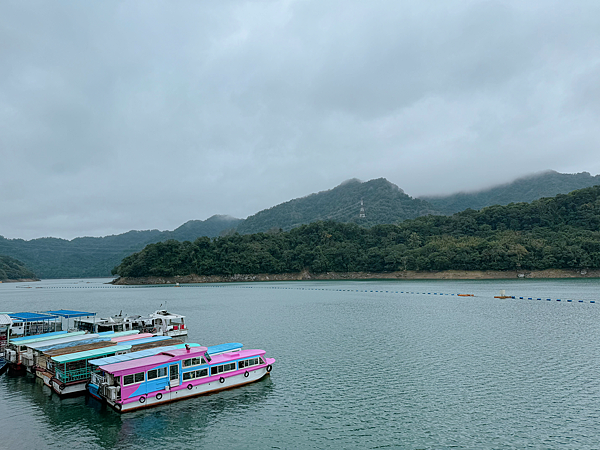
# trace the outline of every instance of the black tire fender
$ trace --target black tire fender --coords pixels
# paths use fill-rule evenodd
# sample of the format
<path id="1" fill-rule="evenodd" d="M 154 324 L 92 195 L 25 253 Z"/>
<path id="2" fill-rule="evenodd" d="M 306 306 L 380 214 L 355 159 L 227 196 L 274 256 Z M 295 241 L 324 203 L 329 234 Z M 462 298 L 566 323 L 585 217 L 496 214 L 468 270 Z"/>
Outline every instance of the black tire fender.
<path id="1" fill-rule="evenodd" d="M 268 366 L 267 364 L 266 370 L 268 373 L 271 372 L 272 368 L 273 367 L 269 364 Z"/>
<path id="2" fill-rule="evenodd" d="M 194 389 L 193 388 L 193 386 L 191 383 L 187 385 L 187 389 L 190 390 Z"/>
<path id="3" fill-rule="evenodd" d="M 220 383 L 224 383 L 225 382 L 225 378 L 224 377 L 220 377 L 219 381 Z"/>
<path id="4" fill-rule="evenodd" d="M 158 393 L 157 395 L 156 393 L 156 398 L 157 400 L 161 400 L 162 398 L 162 393 Z"/>
<path id="5" fill-rule="evenodd" d="M 249 372 L 247 371 L 245 371 L 244 376 L 245 377 L 247 378 L 249 376 Z"/>
<path id="6" fill-rule="evenodd" d="M 139 399 L 139 402 L 142 403 L 142 404 L 146 402 L 146 398 L 143 396 L 142 395 Z"/>

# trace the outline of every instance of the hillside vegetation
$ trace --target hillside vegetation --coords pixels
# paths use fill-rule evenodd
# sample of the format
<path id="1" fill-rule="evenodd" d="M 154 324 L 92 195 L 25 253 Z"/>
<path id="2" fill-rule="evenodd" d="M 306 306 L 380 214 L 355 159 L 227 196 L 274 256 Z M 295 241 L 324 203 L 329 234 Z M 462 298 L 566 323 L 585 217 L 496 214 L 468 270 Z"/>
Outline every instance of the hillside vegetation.
<path id="1" fill-rule="evenodd" d="M 287 231 L 298 226 L 318 221 L 331 221 L 347 223 L 355 223 L 365 227 L 381 224 L 389 224 L 433 213 L 433 208 L 425 201 L 413 198 L 404 193 L 399 187 L 383 178 L 362 182 L 358 180 L 349 180 L 332 189 L 289 201 L 259 212 L 240 223 L 237 230 L 240 234 L 248 234 L 268 231 L 274 229 L 280 229 Z M 361 206 L 361 199 L 364 206 L 365 218 L 360 218 Z"/>
<path id="2" fill-rule="evenodd" d="M 109 276 L 112 268 L 128 255 L 142 249 L 148 244 L 172 239 L 189 240 L 194 240 L 199 236 L 217 237 L 222 231 L 235 228 L 240 220 L 226 216 L 214 216 L 204 221 L 197 220 L 189 222 L 172 231 L 160 231 L 156 230 L 140 231 L 131 231 L 123 234 L 103 237 L 85 237 L 69 240 L 54 238 L 41 238 L 27 241 L 20 239 L 6 239 L 0 235 L 0 254 L 9 255 L 22 261 L 42 278 L 72 278 Z"/>
<path id="3" fill-rule="evenodd" d="M 517 202 L 529 202 L 546 197 L 553 197 L 559 194 L 566 194 L 575 190 L 593 186 L 600 185 L 600 175 L 592 176 L 587 172 L 572 174 L 565 174 L 552 171 L 547 172 L 518 179 L 512 182 L 476 192 L 464 193 L 442 196 L 420 197 L 430 203 L 433 209 L 443 214 L 451 214 L 469 209 L 474 209 L 478 210 L 488 206 L 497 205 L 504 205 Z"/>
<path id="4" fill-rule="evenodd" d="M 531 202 L 489 207 L 479 211 L 469 210 L 449 216 L 428 216 L 406 221 L 398 225 L 378 225 L 367 229 L 354 224 L 320 222 L 304 225 L 287 232 L 227 236 L 214 239 L 200 238 L 193 242 L 170 241 L 149 245 L 143 250 L 127 257 L 112 273 L 125 277 L 167 276 L 197 274 L 202 275 L 216 275 L 299 272 L 306 269 L 314 273 L 335 272 L 380 272 L 404 270 L 538 270 L 600 267 L 600 186 Z"/>
<path id="5" fill-rule="evenodd" d="M 27 279 L 36 279 L 36 275 L 23 264 L 22 262 L 10 257 L 0 255 L 0 281 L 12 280 Z"/>

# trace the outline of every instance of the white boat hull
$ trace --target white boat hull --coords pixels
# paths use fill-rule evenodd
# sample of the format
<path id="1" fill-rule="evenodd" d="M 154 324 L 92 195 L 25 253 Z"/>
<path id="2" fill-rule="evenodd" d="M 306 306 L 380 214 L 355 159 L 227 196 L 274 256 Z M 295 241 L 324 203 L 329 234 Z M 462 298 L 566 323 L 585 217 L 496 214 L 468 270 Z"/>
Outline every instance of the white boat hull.
<path id="1" fill-rule="evenodd" d="M 187 336 L 188 335 L 188 331 L 186 327 L 185 329 L 181 330 L 173 330 L 163 333 L 163 335 L 173 337 Z"/>
<path id="2" fill-rule="evenodd" d="M 156 392 L 146 395 L 136 397 L 127 403 L 123 404 L 111 401 L 107 399 L 107 403 L 116 410 L 120 412 L 126 412 L 144 408 L 151 407 L 196 396 L 203 395 L 222 390 L 233 388 L 257 381 L 269 374 L 265 366 L 256 370 L 248 372 L 248 376 L 246 378 L 243 373 L 225 378 L 223 383 L 217 380 L 206 383 L 194 385 L 191 381 L 186 381 L 176 388 Z"/>
<path id="3" fill-rule="evenodd" d="M 81 395 L 86 392 L 86 384 L 87 380 L 82 381 L 68 384 L 62 383 L 55 379 L 51 379 L 51 386 L 52 390 L 61 396 L 70 396 Z"/>

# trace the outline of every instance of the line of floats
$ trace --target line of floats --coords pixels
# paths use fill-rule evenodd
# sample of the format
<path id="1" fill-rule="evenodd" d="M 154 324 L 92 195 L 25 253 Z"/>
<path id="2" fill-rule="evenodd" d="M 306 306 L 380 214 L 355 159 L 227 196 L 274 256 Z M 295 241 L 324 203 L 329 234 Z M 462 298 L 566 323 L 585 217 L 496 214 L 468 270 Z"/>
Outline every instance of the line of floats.
<path id="1" fill-rule="evenodd" d="M 105 403 L 120 413 L 136 410 L 235 387 L 257 381 L 270 374 L 275 359 L 266 357 L 263 349 L 243 349 L 242 343 L 229 343 L 212 346 L 184 342 L 181 338 L 186 336 L 188 331 L 183 316 L 160 310 L 146 317 L 117 315 L 104 319 L 95 318 L 95 313 L 65 310 L 38 313 L 22 313 L 0 314 L 0 324 L 5 323 L 5 337 L 0 358 L 0 375 L 6 367 L 14 375 L 34 375 L 61 397 L 87 394 Z M 62 331 L 65 319 L 68 331 Z M 69 327 L 69 319 L 73 319 L 73 326 Z"/>
<path id="2" fill-rule="evenodd" d="M 298 287 L 268 286 L 232 286 L 220 284 L 212 284 L 208 285 L 200 284 L 177 284 L 145 285 L 98 286 L 41 286 L 35 288 L 42 289 L 102 289 L 151 288 L 185 287 L 192 288 L 226 288 L 249 289 L 270 289 L 293 290 L 331 291 L 348 292 L 373 293 L 409 294 L 424 295 L 456 296 L 459 297 L 474 297 L 477 295 L 470 293 L 448 293 L 403 291 L 385 290 L 363 289 L 312 288 Z M 595 304 L 597 300 L 588 300 L 565 298 L 567 299 L 555 299 L 543 297 L 506 295 L 501 292 L 500 295 L 493 296 L 494 298 L 503 299 L 519 299 L 556 301 L 560 302 L 564 301 L 570 303 L 588 303 Z M 19 286 L 22 288 L 30 288 L 33 286 Z"/>

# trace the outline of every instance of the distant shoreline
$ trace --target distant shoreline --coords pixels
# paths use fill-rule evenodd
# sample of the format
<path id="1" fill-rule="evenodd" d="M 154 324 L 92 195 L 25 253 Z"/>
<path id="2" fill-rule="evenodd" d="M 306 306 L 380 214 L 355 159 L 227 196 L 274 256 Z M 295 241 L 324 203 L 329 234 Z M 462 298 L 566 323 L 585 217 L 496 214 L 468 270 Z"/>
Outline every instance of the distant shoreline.
<path id="1" fill-rule="evenodd" d="M 121 277 L 114 280 L 111 284 L 120 285 L 149 285 L 170 284 L 243 282 L 286 281 L 327 280 L 371 280 L 375 279 L 416 280 L 473 280 L 496 279 L 541 279 L 564 278 L 600 278 L 600 270 L 564 269 L 550 269 L 539 271 L 468 271 L 464 270 L 436 271 L 404 271 L 380 273 L 368 272 L 330 272 L 318 274 L 313 274 L 306 271 L 298 273 L 272 274 L 240 274 L 216 276 L 191 275 L 168 277 Z"/>
<path id="2" fill-rule="evenodd" d="M 32 278 L 25 278 L 21 279 L 12 279 L 0 280 L 0 283 L 9 283 L 28 282 L 35 282 L 40 281 L 40 279 Z"/>

